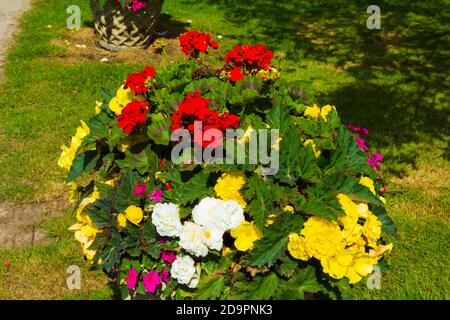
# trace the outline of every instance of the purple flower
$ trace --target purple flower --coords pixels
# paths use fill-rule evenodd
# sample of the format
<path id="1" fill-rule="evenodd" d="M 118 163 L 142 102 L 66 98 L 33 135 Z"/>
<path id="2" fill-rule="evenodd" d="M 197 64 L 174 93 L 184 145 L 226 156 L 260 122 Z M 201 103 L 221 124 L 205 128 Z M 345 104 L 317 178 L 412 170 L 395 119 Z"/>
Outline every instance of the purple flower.
<path id="1" fill-rule="evenodd" d="M 367 128 L 360 128 L 359 133 L 360 133 L 365 136 L 367 136 L 369 133 Z"/>
<path id="2" fill-rule="evenodd" d="M 169 271 L 167 269 L 163 269 L 160 274 L 161 278 L 161 280 L 165 283 L 169 283 L 170 281 Z"/>
<path id="3" fill-rule="evenodd" d="M 173 251 L 171 251 L 161 250 L 161 256 L 163 261 L 169 264 L 176 260 L 176 253 Z"/>
<path id="4" fill-rule="evenodd" d="M 134 269 L 130 269 L 128 272 L 126 279 L 126 282 L 129 289 L 134 290 L 136 286 L 138 279 L 138 274 L 137 270 Z"/>
<path id="5" fill-rule="evenodd" d="M 134 195 L 138 196 L 142 196 L 146 194 L 147 190 L 146 188 L 146 184 L 145 183 L 141 183 L 141 184 L 135 186 L 134 189 Z"/>
<path id="6" fill-rule="evenodd" d="M 154 200 L 156 202 L 160 202 L 162 198 L 163 195 L 163 191 L 159 189 L 154 190 L 151 194 L 150 193 L 149 200 Z"/>
<path id="7" fill-rule="evenodd" d="M 161 283 L 161 280 L 159 276 L 157 271 L 152 271 L 144 275 L 142 279 L 145 290 L 149 293 L 155 293 L 155 292 L 157 288 Z"/>

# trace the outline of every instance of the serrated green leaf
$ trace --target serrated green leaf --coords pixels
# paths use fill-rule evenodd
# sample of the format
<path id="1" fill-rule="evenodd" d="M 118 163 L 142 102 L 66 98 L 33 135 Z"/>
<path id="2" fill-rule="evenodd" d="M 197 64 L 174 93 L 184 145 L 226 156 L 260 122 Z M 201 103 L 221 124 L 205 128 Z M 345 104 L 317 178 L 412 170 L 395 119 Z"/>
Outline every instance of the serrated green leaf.
<path id="1" fill-rule="evenodd" d="M 225 284 L 225 277 L 215 277 L 211 276 L 209 277 L 202 277 L 195 291 L 193 298 L 197 300 L 213 300 L 219 298 L 224 288 Z"/>
<path id="2" fill-rule="evenodd" d="M 151 116 L 151 124 L 147 128 L 147 134 L 156 144 L 163 145 L 168 145 L 170 141 L 170 137 L 171 129 L 170 131 L 172 120 L 171 122 L 171 118 L 162 118 L 162 114 L 156 114 Z"/>
<path id="3" fill-rule="evenodd" d="M 248 256 L 244 258 L 244 262 L 253 266 L 260 267 L 265 265 L 272 266 L 281 255 L 285 252 L 288 240 L 288 236 L 291 232 L 300 230 L 303 223 L 303 220 L 301 216 L 289 214 L 284 214 L 278 219 L 268 228 L 265 230 L 264 237 L 254 243 L 254 249 L 250 251 Z"/>
<path id="4" fill-rule="evenodd" d="M 96 165 L 97 161 L 99 157 L 99 153 L 95 150 L 90 150 L 80 154 L 75 158 L 73 162 L 66 180 L 66 184 L 72 181 L 76 178 L 82 173 L 84 172 L 88 173 L 92 171 Z"/>

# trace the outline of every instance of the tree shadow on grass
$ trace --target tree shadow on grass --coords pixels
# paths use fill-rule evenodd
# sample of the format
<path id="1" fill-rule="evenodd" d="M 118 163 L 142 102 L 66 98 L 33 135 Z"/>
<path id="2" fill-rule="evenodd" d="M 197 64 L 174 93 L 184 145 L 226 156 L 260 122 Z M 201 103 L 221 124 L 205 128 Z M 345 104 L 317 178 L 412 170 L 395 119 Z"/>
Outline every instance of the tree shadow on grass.
<path id="1" fill-rule="evenodd" d="M 394 0 L 388 1 L 377 1 L 382 13 L 381 30 L 370 30 L 365 26 L 369 15 L 366 11 L 368 5 L 366 1 L 331 0 L 323 1 L 300 0 L 282 1 L 261 0 L 243 1 L 210 0 L 211 3 L 220 3 L 229 21 L 239 26 L 258 25 L 236 37 L 251 43 L 263 42 L 272 49 L 286 51 L 290 60 L 297 63 L 305 59 L 331 64 L 338 70 L 348 73 L 353 80 L 327 94 L 327 99 L 336 105 L 344 122 L 368 127 L 371 132 L 370 141 L 372 145 L 383 147 L 392 174 L 403 175 L 406 164 L 416 165 L 419 151 L 418 144 L 440 149 L 441 155 L 448 159 L 449 155 L 448 139 L 449 135 L 450 79 L 450 8 L 448 1 L 440 0 L 421 1 L 417 0 L 409 1 Z"/>

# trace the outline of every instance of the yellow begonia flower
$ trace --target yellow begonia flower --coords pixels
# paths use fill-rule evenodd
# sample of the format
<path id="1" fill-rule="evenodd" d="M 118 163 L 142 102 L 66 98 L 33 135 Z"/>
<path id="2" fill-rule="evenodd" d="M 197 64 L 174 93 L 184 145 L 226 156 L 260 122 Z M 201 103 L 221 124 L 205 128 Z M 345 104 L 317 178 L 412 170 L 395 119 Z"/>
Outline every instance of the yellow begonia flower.
<path id="1" fill-rule="evenodd" d="M 225 247 L 225 245 L 222 250 L 222 251 L 221 255 L 224 256 L 225 256 L 231 253 L 232 251 L 229 247 Z"/>
<path id="2" fill-rule="evenodd" d="M 306 107 L 306 109 L 304 113 L 304 116 L 309 116 L 315 119 L 318 119 L 320 114 L 320 116 L 326 123 L 328 114 L 333 110 L 336 111 L 335 107 L 330 105 L 326 105 L 321 108 L 314 104 L 313 107 Z"/>
<path id="3" fill-rule="evenodd" d="M 137 225 L 142 221 L 143 217 L 143 213 L 142 209 L 136 206 L 132 205 L 125 210 L 125 215 L 128 220 L 134 224 Z"/>
<path id="4" fill-rule="evenodd" d="M 317 119 L 320 113 L 320 108 L 315 104 L 314 103 L 313 107 L 306 107 L 306 109 L 304 113 L 304 116 L 309 116 L 313 118 Z"/>
<path id="5" fill-rule="evenodd" d="M 321 217 L 313 216 L 305 222 L 304 227 L 301 231 L 301 235 L 304 237 L 307 249 L 310 255 L 319 259 L 332 256 L 342 248 L 346 246 L 342 236 L 341 230 L 337 223 L 333 221 Z"/>
<path id="6" fill-rule="evenodd" d="M 381 245 L 373 249 L 370 249 L 369 251 L 369 255 L 372 257 L 378 257 L 385 253 L 389 253 L 393 248 L 393 244 L 391 243 L 387 245 Z"/>
<path id="7" fill-rule="evenodd" d="M 324 272 L 328 274 L 332 277 L 336 279 L 340 279 L 344 277 L 347 273 L 349 267 L 353 260 L 353 253 L 350 251 L 342 248 L 331 257 L 325 257 L 321 260 L 321 264 Z"/>
<path id="8" fill-rule="evenodd" d="M 317 146 L 312 139 L 308 139 L 302 144 L 305 146 L 307 146 L 311 144 L 314 154 L 316 158 L 319 158 L 321 154 L 321 151 Z"/>
<path id="9" fill-rule="evenodd" d="M 307 250 L 306 243 L 303 237 L 295 233 L 291 233 L 290 235 L 289 233 L 289 239 L 288 243 L 287 248 L 290 254 L 296 259 L 302 260 L 305 261 L 309 260 L 311 257 L 308 252 Z"/>
<path id="10" fill-rule="evenodd" d="M 358 205 L 352 201 L 350 197 L 344 194 L 338 194 L 337 197 L 338 201 L 346 215 L 357 219 L 358 215 Z"/>
<path id="11" fill-rule="evenodd" d="M 321 108 L 321 110 L 320 115 L 325 122 L 327 121 L 327 117 L 329 113 L 333 110 L 336 111 L 335 107 L 330 105 L 326 105 Z"/>
<path id="12" fill-rule="evenodd" d="M 241 174 L 224 173 L 218 180 L 214 188 L 216 194 L 220 199 L 225 200 L 233 200 L 237 202 L 242 208 L 246 208 L 246 203 L 241 194 L 240 191 L 246 182 L 245 176 Z"/>
<path id="13" fill-rule="evenodd" d="M 126 89 L 122 86 L 117 90 L 115 98 L 114 96 L 109 103 L 109 107 L 117 116 L 121 114 L 123 108 L 125 108 L 127 104 L 133 101 L 144 101 L 145 97 L 137 95 L 129 88 Z"/>
<path id="14" fill-rule="evenodd" d="M 268 216 L 266 220 L 265 226 L 267 227 L 273 224 L 277 218 L 277 215 L 273 214 L 272 214 L 268 215 Z"/>
<path id="15" fill-rule="evenodd" d="M 117 220 L 117 225 L 122 228 L 126 228 L 127 220 L 127 218 L 125 214 L 121 213 L 119 215 L 118 213 Z"/>
<path id="16" fill-rule="evenodd" d="M 367 240 L 369 246 L 372 247 L 376 247 L 376 242 L 381 236 L 381 227 L 382 225 L 380 221 L 375 215 L 371 214 L 369 214 L 364 224 L 363 229 L 363 233 Z"/>
<path id="17" fill-rule="evenodd" d="M 84 137 L 90 134 L 90 129 L 84 121 L 80 120 L 81 126 L 76 129 L 76 136 L 72 137 L 70 147 L 66 147 L 65 145 L 61 146 L 62 152 L 58 161 L 58 165 L 63 168 L 69 171 L 75 158 L 77 150 L 81 144 Z"/>
<path id="18" fill-rule="evenodd" d="M 367 177 L 361 176 L 359 182 L 361 185 L 365 186 L 375 195 L 376 193 L 374 185 L 374 181 L 371 178 Z"/>
<path id="19" fill-rule="evenodd" d="M 98 114 L 101 112 L 102 102 L 96 101 L 95 109 L 95 113 Z"/>
<path id="20" fill-rule="evenodd" d="M 369 275 L 373 270 L 373 266 L 378 262 L 377 258 L 372 257 L 366 253 L 360 253 L 354 255 L 351 263 L 348 268 L 345 276 L 349 279 L 349 283 L 352 284 L 359 282 L 363 277 Z"/>
<path id="21" fill-rule="evenodd" d="M 286 205 L 283 209 L 284 212 L 287 212 L 294 213 L 294 207 L 290 205 Z"/>
<path id="22" fill-rule="evenodd" d="M 243 221 L 237 228 L 231 231 L 231 236 L 236 239 L 234 243 L 237 250 L 241 251 L 245 251 L 253 249 L 253 243 L 258 240 L 262 238 L 262 234 L 254 223 L 254 222 Z"/>

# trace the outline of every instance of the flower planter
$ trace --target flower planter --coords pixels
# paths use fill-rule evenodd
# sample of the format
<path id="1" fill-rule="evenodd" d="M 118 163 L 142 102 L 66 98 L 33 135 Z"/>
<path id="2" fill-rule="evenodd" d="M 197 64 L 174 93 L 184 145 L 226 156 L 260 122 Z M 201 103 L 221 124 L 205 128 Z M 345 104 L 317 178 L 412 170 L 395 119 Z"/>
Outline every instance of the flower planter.
<path id="1" fill-rule="evenodd" d="M 117 1 L 107 1 L 102 7 L 97 0 L 90 0 L 91 7 L 93 14 L 95 31 L 98 36 L 97 43 L 102 47 L 111 51 L 118 51 L 129 48 L 145 48 L 149 45 L 161 12 L 163 0 L 152 0 L 145 10 L 139 10 L 135 12 L 127 8 L 124 9 Z"/>

